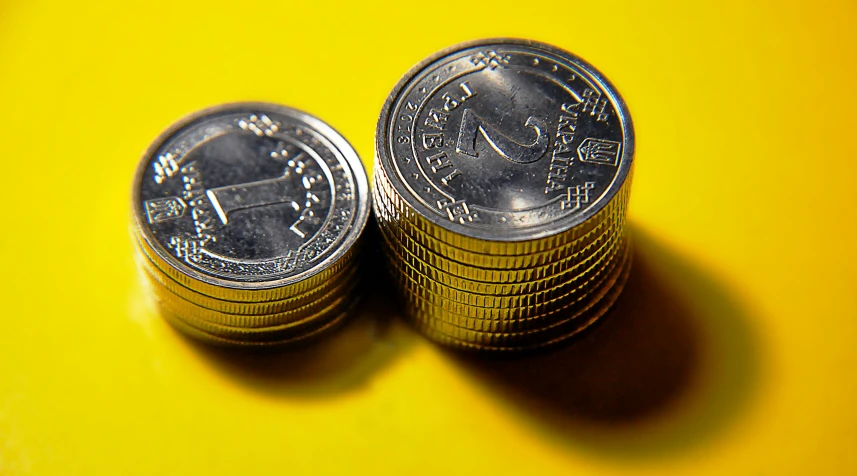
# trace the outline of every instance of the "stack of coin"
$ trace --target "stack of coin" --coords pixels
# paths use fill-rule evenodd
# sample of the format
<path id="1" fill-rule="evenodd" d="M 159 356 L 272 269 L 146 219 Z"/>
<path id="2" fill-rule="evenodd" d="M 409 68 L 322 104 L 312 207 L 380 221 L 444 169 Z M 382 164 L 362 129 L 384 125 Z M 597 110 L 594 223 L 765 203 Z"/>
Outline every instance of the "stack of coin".
<path id="1" fill-rule="evenodd" d="M 178 122 L 157 139 L 143 157 L 135 179 L 133 194 L 133 233 L 138 249 L 138 263 L 163 316 L 177 328 L 203 341 L 229 346 L 266 346 L 296 343 L 332 329 L 342 322 L 356 298 L 358 240 L 369 216 L 369 180 L 355 151 L 337 132 L 315 117 L 286 107 L 260 103 L 238 103 L 207 109 Z"/>
<path id="2" fill-rule="evenodd" d="M 550 46 L 529 41 L 501 39 L 469 43 L 440 52 L 414 67 L 392 91 L 381 113 L 376 134 L 374 178 L 374 207 L 387 251 L 386 256 L 409 320 L 422 332 L 439 343 L 456 348 L 487 351 L 509 351 L 539 348 L 563 341 L 594 322 L 610 308 L 622 288 L 630 266 L 625 220 L 631 180 L 634 145 L 632 125 L 626 106 L 611 84 L 589 64 L 569 53 Z"/>

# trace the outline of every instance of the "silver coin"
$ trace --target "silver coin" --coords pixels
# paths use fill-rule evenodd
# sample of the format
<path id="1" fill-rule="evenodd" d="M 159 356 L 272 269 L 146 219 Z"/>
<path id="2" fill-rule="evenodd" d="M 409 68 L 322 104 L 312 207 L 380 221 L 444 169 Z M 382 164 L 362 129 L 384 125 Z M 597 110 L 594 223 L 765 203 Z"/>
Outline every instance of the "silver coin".
<path id="1" fill-rule="evenodd" d="M 327 269 L 352 247 L 365 227 L 370 207 L 368 182 L 364 168 L 353 148 L 333 129 L 315 117 L 287 107 L 263 103 L 237 103 L 204 110 L 180 121 L 160 136 L 145 154 L 136 175 L 133 193 L 135 223 L 141 237 L 162 262 L 195 280 L 211 285 L 240 290 L 263 290 L 283 287 L 298 283 Z"/>
<path id="2" fill-rule="evenodd" d="M 633 165 L 634 135 L 629 111 L 616 90 L 595 68 L 574 55 L 551 46 L 524 40 L 500 39 L 463 44 L 430 57 L 411 70 L 394 89 L 383 108 L 376 133 L 377 161 L 404 202 L 435 225 L 459 234 L 481 240 L 509 242 L 543 239 L 574 228 L 598 213 L 621 188 Z"/>

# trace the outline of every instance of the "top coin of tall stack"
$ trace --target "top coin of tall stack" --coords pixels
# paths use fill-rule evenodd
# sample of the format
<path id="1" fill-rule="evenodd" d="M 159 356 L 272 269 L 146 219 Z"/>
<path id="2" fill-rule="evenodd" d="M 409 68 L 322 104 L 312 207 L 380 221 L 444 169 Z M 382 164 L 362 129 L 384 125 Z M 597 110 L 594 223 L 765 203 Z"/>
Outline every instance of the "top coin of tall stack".
<path id="1" fill-rule="evenodd" d="M 425 335 L 450 347 L 485 351 L 509 351 L 544 347 L 565 340 L 596 320 L 608 310 L 623 287 L 630 265 L 625 223 L 634 157 L 634 134 L 627 107 L 611 84 L 589 64 L 564 50 L 531 41 L 502 39 L 463 44 L 433 55 L 408 72 L 389 95 L 377 125 L 374 176 L 374 208 L 386 246 L 388 262 L 409 318 Z"/>
<path id="2" fill-rule="evenodd" d="M 261 103 L 237 103 L 209 109 L 182 120 L 161 135 L 144 155 L 135 178 L 133 194 L 133 234 L 138 247 L 138 262 L 164 317 L 179 329 L 208 342 L 230 346 L 264 346 L 290 344 L 315 336 L 339 325 L 355 299 L 358 240 L 369 215 L 369 191 L 367 175 L 353 148 L 336 132 L 317 118 L 287 107 Z"/>

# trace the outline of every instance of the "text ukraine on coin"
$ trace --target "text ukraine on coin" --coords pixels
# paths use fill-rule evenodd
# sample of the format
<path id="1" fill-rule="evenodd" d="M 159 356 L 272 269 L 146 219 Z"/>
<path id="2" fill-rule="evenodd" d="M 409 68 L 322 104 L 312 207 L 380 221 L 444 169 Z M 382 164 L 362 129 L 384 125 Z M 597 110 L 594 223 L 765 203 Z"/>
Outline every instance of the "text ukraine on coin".
<path id="1" fill-rule="evenodd" d="M 633 127 L 627 108 L 613 86 L 593 67 L 576 56 L 551 46 L 524 40 L 499 39 L 464 44 L 433 55 L 409 71 L 389 95 L 377 125 L 374 176 L 374 208 L 386 249 L 387 261 L 409 319 L 428 336 L 440 343 L 458 348 L 489 351 L 507 351 L 543 347 L 568 339 L 607 312 L 621 291 L 631 265 L 625 222 L 633 167 L 634 145 Z"/>
<path id="2" fill-rule="evenodd" d="M 207 342 L 237 346 L 286 344 L 301 341 L 338 326 L 357 298 L 355 273 L 360 236 L 369 214 L 369 191 L 367 175 L 355 151 L 338 133 L 317 118 L 287 107 L 261 103 L 238 103 L 212 108 L 183 119 L 161 135 L 144 155 L 135 178 L 133 195 L 134 233 L 140 267 L 163 316 L 176 327 Z"/>

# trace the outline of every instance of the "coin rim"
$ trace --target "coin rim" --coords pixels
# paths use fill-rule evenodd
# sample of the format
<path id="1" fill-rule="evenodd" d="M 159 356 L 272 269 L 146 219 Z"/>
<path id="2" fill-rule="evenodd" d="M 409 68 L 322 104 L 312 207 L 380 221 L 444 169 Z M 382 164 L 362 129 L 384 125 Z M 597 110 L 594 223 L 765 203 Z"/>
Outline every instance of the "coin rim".
<path id="1" fill-rule="evenodd" d="M 138 269 L 142 273 L 141 278 L 149 282 L 153 285 L 167 290 L 179 299 L 220 313 L 247 316 L 260 316 L 272 314 L 299 307 L 305 304 L 316 300 L 328 291 L 328 285 L 316 286 L 302 293 L 280 300 L 251 302 L 226 300 L 202 294 L 185 286 L 172 278 L 151 261 L 141 250 L 135 254 Z M 330 285 L 335 287 L 350 281 L 355 280 L 358 275 L 359 267 L 354 264 L 344 268 L 329 278 Z"/>
<path id="2" fill-rule="evenodd" d="M 621 227 L 620 223 L 624 223 L 626 211 L 617 209 L 603 215 L 597 223 L 579 237 L 563 244 L 546 250 L 534 251 L 528 254 L 512 255 L 489 254 L 470 251 L 442 241 L 439 236 L 435 236 L 421 229 L 414 221 L 414 217 L 392 208 L 392 200 L 386 196 L 383 185 L 377 181 L 372 191 L 375 215 L 379 226 L 395 226 L 401 234 L 408 236 L 414 243 L 434 254 L 439 255 L 456 262 L 484 269 L 514 269 L 543 267 L 574 254 L 570 249 L 600 233 L 604 227 Z M 612 212 L 620 212 L 623 216 L 612 216 Z"/>
<path id="3" fill-rule="evenodd" d="M 319 118 L 296 108 L 269 102 L 249 101 L 245 102 L 233 102 L 209 107 L 187 115 L 176 121 L 160 134 L 149 146 L 142 155 L 135 172 L 131 198 L 133 219 L 136 230 L 158 257 L 172 268 L 186 275 L 194 280 L 215 286 L 238 290 L 268 290 L 291 285 L 312 277 L 326 270 L 341 258 L 356 242 L 367 225 L 370 207 L 369 182 L 366 170 L 356 151 L 346 139 L 331 126 Z M 209 275 L 192 268 L 178 260 L 165 250 L 142 220 L 143 214 L 141 195 L 142 178 L 154 155 L 164 143 L 180 131 L 198 120 L 214 114 L 235 111 L 253 110 L 257 109 L 261 112 L 270 111 L 291 118 L 317 132 L 337 149 L 351 170 L 356 186 L 357 211 L 351 224 L 337 250 L 320 263 L 296 275 L 273 280 L 255 281 L 234 281 Z"/>
<path id="4" fill-rule="evenodd" d="M 552 339 L 535 344 L 521 344 L 505 340 L 502 345 L 492 345 L 460 339 L 427 326 L 425 322 L 407 315 L 409 323 L 419 332 L 428 339 L 444 347 L 459 351 L 487 353 L 493 354 L 502 353 L 520 353 L 552 347 L 558 345 L 588 328 L 603 318 L 614 309 L 626 287 L 633 263 L 633 253 L 628 258 L 621 273 L 609 292 L 594 305 L 600 308 L 586 319 L 582 319 L 580 327 L 569 333 L 564 333 Z M 486 337 L 491 339 L 490 333 L 486 333 Z M 476 335 L 471 331 L 471 336 Z M 578 319 L 585 317 L 581 315 Z"/>
<path id="5" fill-rule="evenodd" d="M 419 200 L 415 200 L 396 174 L 387 174 L 390 182 L 399 194 L 412 208 L 435 224 L 453 232 L 481 240 L 504 243 L 537 240 L 566 232 L 587 221 L 611 201 L 628 178 L 633 162 L 635 150 L 635 138 L 633 125 L 628 107 L 613 84 L 596 68 L 578 56 L 560 48 L 541 42 L 526 39 L 502 37 L 476 40 L 457 44 L 434 53 L 417 64 L 401 77 L 388 96 L 381 110 L 376 128 L 375 143 L 375 156 L 378 161 L 378 166 L 394 170 L 393 158 L 389 156 L 387 149 L 388 120 L 398 99 L 416 76 L 434 63 L 454 53 L 479 46 L 488 46 L 517 45 L 542 50 L 565 59 L 581 67 L 604 89 L 605 93 L 616 106 L 619 119 L 625 134 L 620 168 L 607 190 L 594 204 L 579 214 L 569 216 L 546 223 L 525 228 L 508 228 L 499 233 L 497 229 L 473 227 L 437 218 L 435 211 L 423 205 Z"/>
<path id="6" fill-rule="evenodd" d="M 186 322 L 179 317 L 162 309 L 157 310 L 165 322 L 178 332 L 188 337 L 209 345 L 234 348 L 251 348 L 288 347 L 306 343 L 333 332 L 349 321 L 352 317 L 353 307 L 345 310 L 320 326 L 305 333 L 285 339 L 271 340 L 250 340 L 232 339 L 219 336 L 198 328 Z M 353 302 L 352 306 L 357 305 Z"/>

